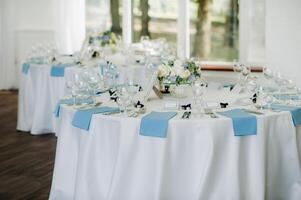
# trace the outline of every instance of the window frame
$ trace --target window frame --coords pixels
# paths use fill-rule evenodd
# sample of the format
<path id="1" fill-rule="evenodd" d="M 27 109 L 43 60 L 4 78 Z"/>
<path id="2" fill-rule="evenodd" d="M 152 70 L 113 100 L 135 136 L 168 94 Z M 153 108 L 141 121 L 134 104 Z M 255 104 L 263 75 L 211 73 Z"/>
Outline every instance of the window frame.
<path id="1" fill-rule="evenodd" d="M 177 32 L 177 52 L 180 59 L 185 59 L 190 58 L 190 16 L 189 12 L 190 0 L 177 0 L 178 6 L 182 9 L 178 9 Z M 240 12 L 239 13 L 240 22 L 239 29 L 239 53 L 238 60 L 242 62 L 248 62 L 248 58 L 249 46 L 250 41 L 248 31 L 250 31 L 249 19 L 248 16 L 252 10 L 246 0 L 240 0 L 239 7 Z M 131 44 L 133 41 L 133 4 L 132 0 L 122 0 L 123 8 L 123 12 L 122 33 L 123 41 L 127 44 Z M 227 71 L 232 66 L 232 62 L 228 62 L 211 62 L 210 67 L 204 67 L 207 69 L 211 68 L 213 70 Z M 262 70 L 257 67 L 256 66 L 255 71 Z M 219 66 L 222 64 L 223 67 Z M 255 64 L 258 66 L 258 63 Z"/>

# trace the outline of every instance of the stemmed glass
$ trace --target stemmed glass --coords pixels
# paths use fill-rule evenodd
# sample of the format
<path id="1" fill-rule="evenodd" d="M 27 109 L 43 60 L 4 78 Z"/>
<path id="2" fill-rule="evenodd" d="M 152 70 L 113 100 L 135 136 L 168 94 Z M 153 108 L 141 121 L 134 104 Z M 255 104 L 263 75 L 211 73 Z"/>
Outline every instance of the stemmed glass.
<path id="1" fill-rule="evenodd" d="M 268 91 L 271 91 L 272 89 L 272 82 L 274 75 L 273 71 L 269 68 L 268 67 L 264 67 L 263 70 L 263 74 L 266 80 L 267 78 L 268 82 Z"/>
<path id="2" fill-rule="evenodd" d="M 241 73 L 244 78 L 246 79 L 247 76 L 250 75 L 251 71 L 251 67 L 249 66 L 244 66 L 242 69 Z"/>
<path id="3" fill-rule="evenodd" d="M 129 102 L 129 96 L 126 86 L 119 86 L 121 87 L 117 87 L 116 91 L 117 95 L 118 99 L 117 97 L 117 102 L 116 102 L 121 112 L 127 112 L 127 106 Z"/>
<path id="4" fill-rule="evenodd" d="M 295 93 L 297 93 L 296 90 L 296 85 L 295 80 L 294 82 L 295 77 L 290 76 L 286 79 L 287 81 L 286 89 L 288 90 L 289 100 L 288 104 L 294 104 L 294 100 L 298 100 L 298 95 Z"/>
<path id="5" fill-rule="evenodd" d="M 244 65 L 239 63 L 235 61 L 234 62 L 233 66 L 233 70 L 236 74 L 237 72 L 238 79 L 238 83 L 241 85 L 242 84 L 241 79 L 241 73 L 243 69 Z"/>
<path id="6" fill-rule="evenodd" d="M 97 72 L 93 72 L 95 73 L 90 73 L 89 79 L 88 82 L 89 91 L 90 91 L 89 93 L 93 101 L 93 105 L 96 105 L 96 97 L 97 89 L 99 89 L 100 78 Z"/>
<path id="7" fill-rule="evenodd" d="M 201 117 L 203 115 L 204 111 L 204 102 L 203 95 L 205 94 L 206 88 L 206 82 L 202 79 L 198 79 L 194 81 L 191 86 L 193 94 L 194 100 L 193 109 L 195 112 L 195 116 L 197 117 Z"/>
<path id="8" fill-rule="evenodd" d="M 69 90 L 68 92 L 70 95 L 72 99 L 72 104 L 70 105 L 75 105 L 76 103 L 76 95 L 77 89 L 73 81 L 67 81 L 66 84 L 67 89 Z"/>
<path id="9" fill-rule="evenodd" d="M 247 90 L 253 95 L 255 93 L 258 86 L 257 83 L 257 77 L 252 76 L 248 76 L 246 79 L 246 83 L 245 85 Z"/>
<path id="10" fill-rule="evenodd" d="M 259 109 L 263 109 L 265 105 L 266 106 L 267 105 L 266 100 L 267 95 L 264 91 L 262 86 L 260 86 L 257 91 L 257 96 L 256 100 L 255 107 Z"/>
<path id="11" fill-rule="evenodd" d="M 280 94 L 282 90 L 282 86 L 283 80 L 284 79 L 281 73 L 280 72 L 276 72 L 273 79 L 274 81 L 278 87 L 278 91 Z"/>

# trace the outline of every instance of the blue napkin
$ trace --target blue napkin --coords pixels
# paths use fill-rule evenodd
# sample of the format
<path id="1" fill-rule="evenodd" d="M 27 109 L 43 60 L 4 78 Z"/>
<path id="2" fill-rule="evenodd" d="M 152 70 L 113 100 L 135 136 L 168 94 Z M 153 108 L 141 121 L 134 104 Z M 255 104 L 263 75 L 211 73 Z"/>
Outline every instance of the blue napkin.
<path id="1" fill-rule="evenodd" d="M 56 117 L 59 117 L 60 114 L 61 104 L 72 105 L 74 103 L 74 99 L 64 99 L 62 100 L 61 100 L 57 103 L 54 113 Z M 90 99 L 75 99 L 75 103 L 86 103 L 91 104 L 93 103 L 93 99 L 89 98 Z"/>
<path id="2" fill-rule="evenodd" d="M 72 65 L 74 64 L 60 64 L 58 65 L 53 65 L 51 68 L 50 75 L 53 77 L 64 77 L 65 71 L 65 67 L 67 67 Z"/>
<path id="3" fill-rule="evenodd" d="M 218 114 L 228 117 L 232 119 L 234 132 L 235 136 L 239 136 L 256 135 L 257 133 L 257 120 L 255 116 L 248 113 L 240 109 L 235 109 L 231 110 L 223 112 L 219 112 Z"/>
<path id="4" fill-rule="evenodd" d="M 119 110 L 118 108 L 108 107 L 97 107 L 99 108 L 95 108 L 84 110 L 78 110 L 75 114 L 72 121 L 72 125 L 78 128 L 83 129 L 88 131 L 90 126 L 91 119 L 93 114 L 105 113 L 110 112 L 118 112 Z"/>
<path id="5" fill-rule="evenodd" d="M 298 95 L 294 95 L 282 94 L 276 94 L 274 95 L 273 95 L 276 99 L 281 100 L 300 100 L 299 96 Z"/>
<path id="6" fill-rule="evenodd" d="M 44 59 L 41 57 L 34 57 L 30 59 L 30 63 L 37 64 L 43 64 L 44 63 Z"/>
<path id="7" fill-rule="evenodd" d="M 151 113 L 145 116 L 141 119 L 140 130 L 140 135 L 146 136 L 157 137 L 166 138 L 167 136 L 168 124 L 169 120 L 175 116 L 176 116 L 177 113 L 175 112 L 151 112 Z"/>
<path id="8" fill-rule="evenodd" d="M 294 126 L 298 126 L 301 125 L 301 107 L 289 106 L 285 105 L 274 104 L 270 105 L 270 108 L 273 109 L 285 111 L 289 111 L 291 113 L 294 125 Z"/>
<path id="9" fill-rule="evenodd" d="M 24 74 L 28 74 L 29 68 L 30 68 L 30 64 L 28 63 L 23 63 L 22 68 L 22 73 Z"/>
<path id="10" fill-rule="evenodd" d="M 236 85 L 231 83 L 227 83 L 222 86 L 225 88 L 230 87 L 230 88 L 235 86 Z"/>

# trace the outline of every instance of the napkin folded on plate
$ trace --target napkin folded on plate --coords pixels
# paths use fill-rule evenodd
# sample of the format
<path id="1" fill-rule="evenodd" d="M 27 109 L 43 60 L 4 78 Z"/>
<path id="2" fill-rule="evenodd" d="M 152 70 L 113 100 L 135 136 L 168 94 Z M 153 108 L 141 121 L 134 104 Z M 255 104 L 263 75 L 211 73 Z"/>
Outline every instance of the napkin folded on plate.
<path id="1" fill-rule="evenodd" d="M 289 111 L 291 113 L 293 122 L 295 127 L 296 126 L 297 126 L 301 125 L 301 107 L 292 106 L 276 104 L 271 104 L 273 105 L 270 105 L 271 110 L 272 109 L 285 111 Z"/>
<path id="2" fill-rule="evenodd" d="M 98 108 L 94 108 L 83 110 L 77 110 L 73 118 L 72 123 L 73 126 L 88 131 L 90 127 L 90 124 L 93 114 L 107 113 L 110 112 L 118 112 L 119 110 L 119 108 L 111 107 L 96 107 Z"/>
<path id="3" fill-rule="evenodd" d="M 175 112 L 151 112 L 151 113 L 145 116 L 141 119 L 140 130 L 140 135 L 146 136 L 157 137 L 166 138 L 167 136 L 168 127 L 168 123 L 170 119 L 177 115 L 177 113 Z"/>
<path id="4" fill-rule="evenodd" d="M 74 99 L 63 99 L 59 101 L 56 106 L 54 113 L 56 117 L 59 117 L 60 113 L 61 104 L 71 105 L 74 104 Z M 86 103 L 91 104 L 93 103 L 93 99 L 89 98 L 87 99 L 75 99 L 75 102 L 78 103 Z"/>
<path id="5" fill-rule="evenodd" d="M 61 64 L 57 65 L 53 65 L 51 68 L 50 75 L 53 77 L 64 77 L 65 72 L 65 68 L 74 65 L 72 64 Z"/>
<path id="6" fill-rule="evenodd" d="M 282 100 L 300 100 L 300 99 L 299 95 L 295 95 L 294 93 L 294 95 L 284 94 L 274 94 L 276 95 L 272 95 L 277 99 Z"/>
<path id="7" fill-rule="evenodd" d="M 29 68 L 30 68 L 30 64 L 28 63 L 23 63 L 22 68 L 22 73 L 24 74 L 28 74 Z"/>
<path id="8" fill-rule="evenodd" d="M 233 127 L 235 136 L 239 136 L 256 135 L 257 133 L 257 120 L 255 116 L 248 113 L 240 109 L 235 109 L 231 110 L 223 112 L 218 112 L 218 114 L 225 116 L 232 119 Z"/>

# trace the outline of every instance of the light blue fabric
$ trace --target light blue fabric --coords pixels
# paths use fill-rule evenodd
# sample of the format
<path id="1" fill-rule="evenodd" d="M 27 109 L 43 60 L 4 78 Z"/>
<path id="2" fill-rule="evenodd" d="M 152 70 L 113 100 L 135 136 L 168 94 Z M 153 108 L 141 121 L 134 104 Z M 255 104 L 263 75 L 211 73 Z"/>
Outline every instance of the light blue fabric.
<path id="1" fill-rule="evenodd" d="M 95 108 L 84 110 L 78 110 L 75 114 L 72 121 L 72 125 L 75 127 L 88 131 L 90 127 L 90 124 L 93 114 L 97 114 L 111 112 L 118 112 L 119 110 L 119 108 L 109 107 L 97 107 L 99 108 Z"/>
<path id="2" fill-rule="evenodd" d="M 295 95 L 281 94 L 277 94 L 273 95 L 276 99 L 281 100 L 300 100 L 300 97 L 299 96 L 294 94 Z"/>
<path id="3" fill-rule="evenodd" d="M 22 68 L 22 73 L 24 74 L 28 74 L 29 68 L 30 68 L 30 64 L 28 63 L 23 63 Z"/>
<path id="4" fill-rule="evenodd" d="M 168 127 L 168 123 L 170 119 L 177 115 L 177 113 L 175 112 L 151 112 L 151 113 L 145 116 L 141 119 L 140 130 L 140 135 L 146 136 L 157 137 L 166 138 L 167 136 Z"/>
<path id="5" fill-rule="evenodd" d="M 285 105 L 274 104 L 270 105 L 271 110 L 272 109 L 285 111 L 289 111 L 291 113 L 293 122 L 294 124 L 294 126 L 298 126 L 301 125 L 301 107 L 289 106 Z"/>
<path id="6" fill-rule="evenodd" d="M 60 114 L 61 104 L 72 105 L 74 103 L 74 99 L 64 99 L 62 100 L 61 100 L 57 103 L 54 113 L 56 117 L 59 117 Z M 75 99 L 75 103 L 86 103 L 91 104 L 93 103 L 93 99 L 89 98 L 90 99 Z"/>
<path id="7" fill-rule="evenodd" d="M 240 109 L 235 109 L 231 110 L 223 112 L 218 112 L 218 114 L 228 117 L 232 119 L 234 132 L 235 136 L 239 136 L 256 135 L 257 133 L 257 120 L 255 116 L 248 113 Z"/>
<path id="8" fill-rule="evenodd" d="M 43 64 L 44 63 L 44 59 L 41 57 L 32 57 L 34 58 L 30 58 L 30 63 L 35 64 Z"/>
<path id="9" fill-rule="evenodd" d="M 61 64 L 57 65 L 53 65 L 51 68 L 50 75 L 53 77 L 64 77 L 65 72 L 65 68 L 74 65 L 72 64 Z"/>
<path id="10" fill-rule="evenodd" d="M 223 87 L 225 88 L 230 87 L 234 87 L 235 85 L 236 84 L 226 83 L 228 84 L 224 84 Z"/>
<path id="11" fill-rule="evenodd" d="M 109 67 L 108 66 L 107 64 L 100 64 L 99 67 L 100 65 L 100 69 L 101 75 L 104 75 L 105 68 Z"/>

